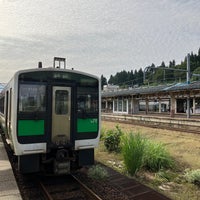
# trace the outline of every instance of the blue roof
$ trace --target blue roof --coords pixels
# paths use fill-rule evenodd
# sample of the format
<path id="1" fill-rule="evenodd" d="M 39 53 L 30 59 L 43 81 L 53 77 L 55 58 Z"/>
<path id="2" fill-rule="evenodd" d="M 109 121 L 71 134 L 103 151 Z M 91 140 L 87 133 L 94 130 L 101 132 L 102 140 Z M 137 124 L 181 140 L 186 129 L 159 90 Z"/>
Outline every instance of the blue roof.
<path id="1" fill-rule="evenodd" d="M 102 97 L 111 97 L 124 96 L 131 95 L 148 94 L 153 94 L 161 92 L 173 92 L 186 90 L 190 90 L 199 89 L 200 91 L 200 81 L 196 82 L 193 82 L 189 84 L 187 83 L 180 83 L 168 85 L 153 86 L 147 87 L 142 87 L 126 89 L 120 89 L 113 91 L 103 91 L 102 93 Z"/>

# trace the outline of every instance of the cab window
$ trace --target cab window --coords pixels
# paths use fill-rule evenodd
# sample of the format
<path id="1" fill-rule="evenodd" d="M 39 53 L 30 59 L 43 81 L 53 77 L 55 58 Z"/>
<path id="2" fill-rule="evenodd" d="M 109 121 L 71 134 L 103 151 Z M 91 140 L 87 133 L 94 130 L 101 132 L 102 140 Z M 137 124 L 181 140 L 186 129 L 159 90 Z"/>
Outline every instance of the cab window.
<path id="1" fill-rule="evenodd" d="M 46 111 L 45 101 L 46 97 L 46 86 L 42 85 L 22 84 L 20 84 L 19 89 L 19 112 L 34 112 L 39 111 L 37 112 L 42 112 Z"/>

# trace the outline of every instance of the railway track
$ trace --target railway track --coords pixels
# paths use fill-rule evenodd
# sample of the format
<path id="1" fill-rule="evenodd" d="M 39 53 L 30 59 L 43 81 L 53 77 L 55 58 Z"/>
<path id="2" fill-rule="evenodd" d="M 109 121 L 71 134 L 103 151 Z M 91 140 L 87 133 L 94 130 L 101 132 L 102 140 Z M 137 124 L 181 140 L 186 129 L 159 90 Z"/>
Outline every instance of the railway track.
<path id="1" fill-rule="evenodd" d="M 64 199 L 66 200 L 70 199 L 71 200 L 101 200 L 101 198 L 90 189 L 81 181 L 76 177 L 73 175 L 51 176 L 46 176 L 42 173 L 41 175 L 37 173 L 33 174 L 28 174 L 24 175 L 20 173 L 19 172 L 15 159 L 10 151 L 10 150 L 5 140 L 5 137 L 2 137 L 9 159 L 11 163 L 16 180 L 22 196 L 23 200 L 45 200 L 43 199 L 54 200 L 58 199 L 60 200 Z"/>
<path id="2" fill-rule="evenodd" d="M 50 200 L 58 200 L 56 199 L 63 200 L 61 199 L 66 200 L 71 199 L 76 200 L 103 200 L 89 188 L 82 182 L 76 177 L 73 175 L 66 175 L 68 176 L 56 177 L 42 177 L 38 182 L 45 198 L 45 199 Z"/>
<path id="3" fill-rule="evenodd" d="M 88 168 L 81 170 L 74 175 L 52 176 L 47 176 L 36 174 L 24 175 L 20 173 L 17 169 L 16 163 L 12 161 L 11 153 L 9 157 L 11 162 L 11 163 L 23 200 L 46 200 L 44 199 L 53 200 L 57 199 L 62 200 L 86 200 L 126 200 L 152 200 L 150 199 L 159 200 L 170 200 L 170 199 L 151 189 L 145 186 L 134 180 L 122 175 L 114 170 L 106 166 L 102 165 L 105 168 L 109 175 L 106 181 L 100 181 L 91 179 L 87 176 L 87 172 Z"/>
<path id="4" fill-rule="evenodd" d="M 164 129 L 176 131 L 187 132 L 191 133 L 200 134 L 200 120 L 198 119 L 188 119 L 174 118 L 170 118 L 158 116 L 151 115 L 146 116 L 142 115 L 143 116 L 137 115 L 138 116 L 124 115 L 116 115 L 106 114 L 102 114 L 102 120 L 113 121 L 113 122 L 122 123 L 133 124 L 147 127 Z"/>
<path id="5" fill-rule="evenodd" d="M 11 155 L 8 150 L 8 153 L 10 160 L 23 200 L 36 200 L 34 199 L 42 200 L 46 199 L 51 200 L 57 200 L 55 199 L 64 200 L 86 200 L 126 200 L 149 200 L 153 199 L 156 200 L 170 200 L 170 199 L 155 191 L 145 186 L 134 180 L 122 175 L 114 170 L 106 166 L 102 165 L 108 173 L 108 178 L 104 181 L 93 180 L 87 176 L 87 168 L 78 172 L 74 175 L 52 176 L 46 176 L 37 174 L 23 175 L 17 170 L 17 166 Z"/>

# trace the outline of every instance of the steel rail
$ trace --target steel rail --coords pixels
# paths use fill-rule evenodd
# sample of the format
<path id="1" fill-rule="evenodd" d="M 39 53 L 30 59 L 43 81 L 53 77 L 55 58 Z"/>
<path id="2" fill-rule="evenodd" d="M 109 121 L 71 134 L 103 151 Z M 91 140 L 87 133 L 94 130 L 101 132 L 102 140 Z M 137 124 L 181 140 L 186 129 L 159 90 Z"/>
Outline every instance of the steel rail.
<path id="1" fill-rule="evenodd" d="M 39 182 L 40 188 L 41 188 L 45 198 L 48 200 L 53 200 L 53 198 L 52 197 L 46 189 L 44 185 L 40 180 Z"/>
<path id="2" fill-rule="evenodd" d="M 73 175 L 71 175 L 81 186 L 93 200 L 103 200 L 96 194 L 88 187 L 83 183 L 76 177 Z"/>
<path id="3" fill-rule="evenodd" d="M 77 185 L 80 185 L 80 189 L 81 187 L 84 191 L 82 192 L 85 193 L 88 197 L 89 195 L 90 199 L 95 200 L 103 200 L 88 187 L 78 179 L 78 178 L 71 174 L 71 175 L 75 182 L 79 184 Z M 38 183 L 46 200 L 54 200 L 54 199 L 50 193 L 48 191 L 43 183 L 39 180 Z"/>

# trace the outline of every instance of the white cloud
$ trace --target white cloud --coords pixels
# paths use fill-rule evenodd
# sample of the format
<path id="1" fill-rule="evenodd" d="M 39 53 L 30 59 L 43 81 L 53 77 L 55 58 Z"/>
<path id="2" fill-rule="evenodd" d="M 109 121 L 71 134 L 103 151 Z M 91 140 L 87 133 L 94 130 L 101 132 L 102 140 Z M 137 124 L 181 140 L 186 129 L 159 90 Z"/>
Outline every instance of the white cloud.
<path id="1" fill-rule="evenodd" d="M 99 75 L 103 74 L 107 77 L 119 71 L 143 68 L 152 63 L 159 65 L 163 60 L 167 65 L 170 60 L 174 59 L 179 63 L 188 52 L 192 51 L 196 52 L 200 46 L 200 26 L 199 17 L 200 1 L 196 0 L 151 0 L 145 1 L 133 0 L 106 0 L 98 1 L 90 0 L 86 1 L 82 0 L 57 0 L 53 1 L 43 0 L 0 0 L 0 71 L 0 80 L 8 81 L 12 72 L 25 68 L 32 68 L 36 66 L 38 61 L 43 61 L 46 66 L 52 65 L 52 61 L 54 56 L 66 57 L 69 66 L 81 70 Z"/>

